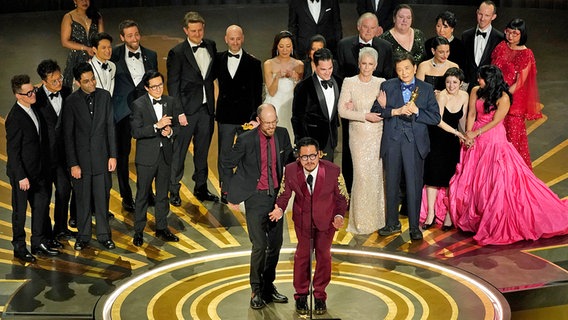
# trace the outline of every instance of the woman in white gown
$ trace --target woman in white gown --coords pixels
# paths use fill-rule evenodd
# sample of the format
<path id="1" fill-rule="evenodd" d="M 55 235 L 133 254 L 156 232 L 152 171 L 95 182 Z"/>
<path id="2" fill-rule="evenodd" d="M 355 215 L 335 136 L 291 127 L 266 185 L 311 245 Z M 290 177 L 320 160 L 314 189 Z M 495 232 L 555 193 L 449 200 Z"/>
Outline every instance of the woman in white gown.
<path id="1" fill-rule="evenodd" d="M 378 52 L 372 48 L 362 48 L 359 54 L 359 65 L 360 73 L 353 77 L 345 78 L 339 100 L 339 113 L 342 118 L 349 120 L 349 144 L 353 160 L 353 183 L 351 196 L 347 231 L 356 234 L 370 234 L 385 226 L 385 202 L 382 161 L 380 157 L 380 147 L 383 128 L 383 123 L 379 114 L 370 112 L 374 102 L 378 97 L 380 92 L 380 84 L 386 79 L 374 77 L 373 72 L 377 66 Z"/>
<path id="2" fill-rule="evenodd" d="M 304 66 L 303 68 L 303 62 L 294 58 L 292 34 L 287 31 L 281 31 L 275 36 L 272 51 L 272 58 L 264 62 L 264 74 L 266 90 L 266 95 L 265 102 L 274 105 L 276 109 L 279 121 L 278 125 L 287 129 L 290 135 L 291 142 L 294 143 L 294 136 L 291 123 L 294 88 L 297 82 L 302 79 Z"/>

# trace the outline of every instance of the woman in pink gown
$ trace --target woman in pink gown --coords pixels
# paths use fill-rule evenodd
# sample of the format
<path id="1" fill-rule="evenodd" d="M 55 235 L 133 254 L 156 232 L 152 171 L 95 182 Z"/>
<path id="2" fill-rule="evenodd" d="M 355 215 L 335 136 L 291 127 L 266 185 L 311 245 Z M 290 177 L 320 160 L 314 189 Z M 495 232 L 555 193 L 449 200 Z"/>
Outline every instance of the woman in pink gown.
<path id="1" fill-rule="evenodd" d="M 508 23 L 505 30 L 505 35 L 506 39 L 499 44 L 494 50 L 492 54 L 492 63 L 501 69 L 505 81 L 510 87 L 510 91 L 513 95 L 513 101 L 507 115 L 504 120 L 504 124 L 508 139 L 521 155 L 528 166 L 532 169 L 525 120 L 532 120 L 541 118 L 540 106 L 536 78 L 537 69 L 534 56 L 532 50 L 526 47 L 527 36 L 525 20 L 516 18 Z"/>
<path id="2" fill-rule="evenodd" d="M 478 75 L 479 85 L 471 90 L 467 122 L 466 142 L 461 152 L 460 162 L 457 166 L 455 175 L 451 179 L 449 188 L 450 200 L 450 213 L 455 226 L 462 230 L 475 233 L 474 240 L 481 245 L 502 245 L 524 240 L 533 240 L 568 234 L 568 202 L 562 200 L 535 176 L 511 143 L 507 141 L 503 120 L 510 108 L 511 96 L 499 68 L 493 65 L 480 67 Z"/>

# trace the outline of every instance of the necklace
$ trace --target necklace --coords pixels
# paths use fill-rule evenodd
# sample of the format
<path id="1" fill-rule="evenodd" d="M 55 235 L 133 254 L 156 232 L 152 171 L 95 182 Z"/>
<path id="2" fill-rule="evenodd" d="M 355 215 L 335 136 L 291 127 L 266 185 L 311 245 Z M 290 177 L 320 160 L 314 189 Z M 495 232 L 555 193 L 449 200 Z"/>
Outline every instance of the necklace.
<path id="1" fill-rule="evenodd" d="M 435 68 L 442 68 L 446 63 L 446 61 L 445 61 L 442 63 L 436 63 L 433 57 L 431 60 L 432 67 L 433 66 Z"/>

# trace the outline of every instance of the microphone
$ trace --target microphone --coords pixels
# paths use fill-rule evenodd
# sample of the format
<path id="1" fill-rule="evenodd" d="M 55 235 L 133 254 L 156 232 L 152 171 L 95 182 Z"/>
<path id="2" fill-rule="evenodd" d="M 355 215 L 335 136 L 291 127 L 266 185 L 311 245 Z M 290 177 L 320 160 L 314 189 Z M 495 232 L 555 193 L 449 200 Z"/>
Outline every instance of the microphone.
<path id="1" fill-rule="evenodd" d="M 307 182 L 310 188 L 310 193 L 314 192 L 313 191 L 313 185 L 312 187 L 313 181 L 313 176 L 310 174 L 309 173 L 306 179 L 306 183 Z"/>

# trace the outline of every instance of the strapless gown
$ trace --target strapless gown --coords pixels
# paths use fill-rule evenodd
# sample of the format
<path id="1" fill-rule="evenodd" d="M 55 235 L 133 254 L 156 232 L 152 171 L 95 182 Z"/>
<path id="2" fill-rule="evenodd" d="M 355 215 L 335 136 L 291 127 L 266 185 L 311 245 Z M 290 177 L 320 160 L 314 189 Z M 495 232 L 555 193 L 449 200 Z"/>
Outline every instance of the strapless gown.
<path id="1" fill-rule="evenodd" d="M 287 129 L 290 136 L 290 140 L 293 145 L 294 143 L 294 137 L 293 130 L 291 122 L 292 112 L 292 104 L 294 92 L 295 83 L 289 78 L 279 78 L 278 89 L 274 96 L 269 95 L 267 91 L 266 94 L 265 102 L 270 103 L 274 105 L 276 109 L 279 122 L 277 126 L 283 127 Z"/>
<path id="2" fill-rule="evenodd" d="M 459 163 L 456 168 L 456 172 L 450 181 L 449 192 L 450 213 L 454 224 L 461 230 L 475 233 L 474 240 L 481 245 L 501 245 L 513 243 L 522 240 L 533 240 L 568 234 L 568 202 L 561 199 L 536 177 L 511 143 L 507 141 L 505 129 L 502 121 L 498 125 L 477 137 L 474 146 L 470 148 L 462 147 Z M 473 127 L 473 132 L 490 122 L 493 118 L 495 111 L 485 114 L 483 110 L 483 99 L 476 102 L 477 118 Z"/>

